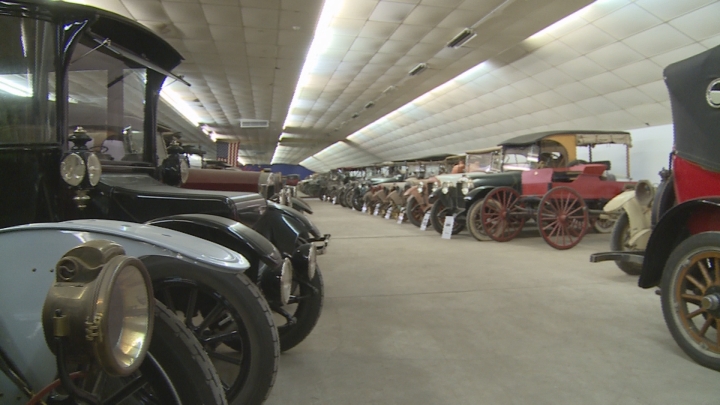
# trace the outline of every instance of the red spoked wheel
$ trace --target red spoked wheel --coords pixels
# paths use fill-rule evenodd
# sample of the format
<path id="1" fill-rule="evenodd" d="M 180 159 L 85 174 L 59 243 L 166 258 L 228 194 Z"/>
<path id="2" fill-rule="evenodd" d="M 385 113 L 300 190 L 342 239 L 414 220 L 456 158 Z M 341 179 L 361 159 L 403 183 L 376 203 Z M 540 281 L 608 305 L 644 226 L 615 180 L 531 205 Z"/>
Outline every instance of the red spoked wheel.
<path id="1" fill-rule="evenodd" d="M 578 192 L 568 187 L 556 187 L 547 192 L 540 202 L 537 216 L 538 226 L 542 237 L 551 247 L 561 250 L 570 249 L 579 243 L 587 231 L 589 222 L 587 206 Z"/>
<path id="2" fill-rule="evenodd" d="M 498 187 L 489 192 L 482 203 L 481 218 L 483 229 L 486 235 L 496 241 L 503 242 L 508 241 L 516 237 L 521 231 L 526 219 L 525 210 L 523 205 L 520 201 L 520 195 L 517 191 L 510 187 Z"/>

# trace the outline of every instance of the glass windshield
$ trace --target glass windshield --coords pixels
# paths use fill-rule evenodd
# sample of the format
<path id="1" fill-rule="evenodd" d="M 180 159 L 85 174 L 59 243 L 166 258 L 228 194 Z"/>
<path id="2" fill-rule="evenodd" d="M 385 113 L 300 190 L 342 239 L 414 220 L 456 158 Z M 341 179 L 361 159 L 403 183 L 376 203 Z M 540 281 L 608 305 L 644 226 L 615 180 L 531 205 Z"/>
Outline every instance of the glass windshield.
<path id="1" fill-rule="evenodd" d="M 523 147 L 508 147 L 504 149 L 503 164 L 503 171 L 509 171 L 528 170 L 536 167 L 537 163 L 536 159 L 527 159 L 533 153 L 532 146 L 525 146 Z"/>
<path id="2" fill-rule="evenodd" d="M 48 22 L 16 17 L 0 16 L 0 35 L 3 39 L 3 45 L 0 49 L 0 144 L 21 144 L 54 143 L 57 139 L 54 130 L 56 121 L 55 114 L 55 89 L 54 58 L 55 53 L 54 38 L 55 25 Z"/>
<path id="3" fill-rule="evenodd" d="M 92 140 L 87 146 L 99 154 L 100 158 L 108 163 L 112 161 L 139 162 L 143 159 L 144 136 L 143 125 L 146 78 L 145 68 L 136 66 L 130 62 L 120 58 L 103 48 L 94 49 L 98 44 L 90 42 L 78 44 L 68 73 L 69 89 L 69 132 L 76 131 L 79 127 L 86 131 Z"/>
<path id="4" fill-rule="evenodd" d="M 466 169 L 468 173 L 475 172 L 496 172 L 501 170 L 502 162 L 502 157 L 499 152 L 495 151 L 491 152 L 478 154 L 468 154 L 467 157 Z"/>

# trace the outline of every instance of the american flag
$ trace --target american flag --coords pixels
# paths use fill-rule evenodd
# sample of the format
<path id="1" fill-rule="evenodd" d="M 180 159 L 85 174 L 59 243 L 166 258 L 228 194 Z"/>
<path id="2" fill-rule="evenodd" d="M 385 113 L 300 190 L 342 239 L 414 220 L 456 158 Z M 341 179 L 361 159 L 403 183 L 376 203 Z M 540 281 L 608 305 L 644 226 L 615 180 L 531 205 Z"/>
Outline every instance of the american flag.
<path id="1" fill-rule="evenodd" d="M 238 153 L 239 149 L 239 142 L 222 142 L 218 141 L 216 144 L 217 150 L 217 160 L 225 162 L 232 166 L 237 166 Z"/>

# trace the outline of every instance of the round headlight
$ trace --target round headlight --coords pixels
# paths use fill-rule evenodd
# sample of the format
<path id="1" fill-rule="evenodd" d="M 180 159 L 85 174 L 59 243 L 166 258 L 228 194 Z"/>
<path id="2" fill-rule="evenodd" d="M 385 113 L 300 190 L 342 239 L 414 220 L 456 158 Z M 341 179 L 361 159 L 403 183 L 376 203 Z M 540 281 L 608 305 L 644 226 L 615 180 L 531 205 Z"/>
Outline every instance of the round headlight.
<path id="1" fill-rule="evenodd" d="M 462 194 L 465 195 L 469 192 L 469 188 L 467 184 L 468 183 L 464 183 L 462 188 L 461 189 Z"/>
<path id="2" fill-rule="evenodd" d="M 99 183 L 102 172 L 102 169 L 100 159 L 94 153 L 90 153 L 87 157 L 87 165 L 88 179 L 91 186 L 95 186 Z"/>
<path id="3" fill-rule="evenodd" d="M 418 193 L 422 193 L 423 191 L 423 183 L 420 183 L 417 188 Z"/>
<path id="4" fill-rule="evenodd" d="M 443 182 L 442 185 L 442 190 L 441 190 L 443 194 L 447 194 L 451 185 L 451 183 L 447 182 Z"/>
<path id="5" fill-rule="evenodd" d="M 312 245 L 309 250 L 308 255 L 308 276 L 311 281 L 313 279 L 316 272 L 317 262 L 317 250 L 316 246 Z"/>
<path id="6" fill-rule="evenodd" d="M 293 268 L 290 259 L 286 258 L 283 263 L 281 271 L 280 280 L 280 296 L 282 305 L 287 305 L 290 299 L 292 291 Z"/>
<path id="7" fill-rule="evenodd" d="M 66 183 L 72 186 L 76 186 L 80 185 L 84 178 L 86 169 L 86 165 L 81 156 L 75 153 L 71 153 L 62 160 L 60 167 L 60 172 L 63 179 Z"/>
<path id="8" fill-rule="evenodd" d="M 62 352 L 66 361 L 81 364 L 95 360 L 106 373 L 113 376 L 127 376 L 139 367 L 147 351 L 152 333 L 154 314 L 154 299 L 150 278 L 142 262 L 134 257 L 125 256 L 123 248 L 115 243 L 103 240 L 93 240 L 80 245 L 66 253 L 58 262 L 55 269 L 56 281 L 49 290 L 43 308 L 43 325 L 46 341 L 54 352 L 57 348 L 55 341 L 59 338 L 64 348 Z"/>
<path id="9" fill-rule="evenodd" d="M 183 184 L 188 181 L 189 173 L 189 168 L 188 164 L 186 160 L 181 158 L 180 161 L 180 169 L 181 181 Z"/>

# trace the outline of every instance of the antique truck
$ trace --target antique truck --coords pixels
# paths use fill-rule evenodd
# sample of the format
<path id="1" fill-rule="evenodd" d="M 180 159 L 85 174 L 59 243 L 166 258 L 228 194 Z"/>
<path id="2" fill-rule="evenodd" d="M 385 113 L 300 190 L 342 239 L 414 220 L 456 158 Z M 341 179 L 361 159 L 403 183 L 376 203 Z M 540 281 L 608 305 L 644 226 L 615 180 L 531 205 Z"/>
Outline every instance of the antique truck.
<path id="1" fill-rule="evenodd" d="M 617 144 L 625 146 L 626 157 L 629 157 L 629 149 L 631 145 L 630 133 L 618 131 L 565 130 L 567 131 L 549 131 L 524 135 L 509 139 L 499 145 L 502 149 L 502 164 L 500 173 L 488 173 L 482 172 L 468 173 L 460 179 L 436 183 L 432 198 L 434 199 L 430 220 L 435 230 L 441 233 L 445 217 L 449 215 L 455 215 L 453 233 L 458 233 L 466 226 L 471 234 L 479 241 L 493 239 L 486 234 L 481 215 L 481 207 L 486 196 L 497 187 L 509 187 L 521 193 L 523 172 L 532 171 L 539 169 L 560 169 L 592 162 L 592 148 L 600 144 Z M 616 195 L 612 194 L 590 202 L 590 209 L 600 210 L 607 201 Z M 577 149 L 581 147 L 587 147 L 590 162 L 577 159 Z M 614 175 L 606 175 L 604 168 L 599 176 L 606 180 L 614 180 Z M 607 169 L 610 162 L 599 162 Z M 629 167 L 626 176 L 629 177 Z M 600 169 L 591 169 L 593 172 Z"/>
<path id="2" fill-rule="evenodd" d="M 674 340 L 689 357 L 703 366 L 720 371 L 720 157 L 720 138 L 717 133 L 720 126 L 720 47 L 715 47 L 697 55 L 670 65 L 664 71 L 665 82 L 669 91 L 674 128 L 675 149 L 671 156 L 671 176 L 659 188 L 652 206 L 653 229 L 643 251 L 595 253 L 590 258 L 591 262 L 615 260 L 638 264 L 642 267 L 638 283 L 641 288 L 660 287 L 661 305 L 665 321 Z"/>
<path id="3" fill-rule="evenodd" d="M 120 245 L 147 268 L 155 297 L 183 320 L 221 371 L 222 386 L 230 403 L 260 404 L 270 392 L 277 369 L 279 351 L 296 345 L 313 329 L 322 308 L 322 279 L 317 267 L 315 244 L 326 240 L 300 213 L 270 204 L 259 194 L 179 189 L 188 169 L 177 152 L 159 161 L 156 132 L 160 90 L 167 76 L 175 78 L 169 71 L 181 62 L 181 56 L 166 42 L 136 22 L 95 8 L 58 2 L 13 1 L 0 3 L 0 26 L 4 30 L 0 76 L 0 181 L 4 189 L 14 191 L 0 196 L 0 228 L 36 223 L 57 223 L 44 226 L 57 234 L 72 236 L 77 244 L 104 236 Z M 43 249 L 55 254 L 52 263 L 72 247 L 63 242 L 62 249 Z M 162 227 L 180 230 L 188 242 L 170 230 L 141 224 L 149 221 Z M 133 242 L 141 246 L 158 244 L 155 250 L 132 250 Z M 135 229 L 147 229 L 148 238 L 131 237 Z M 219 257 L 187 248 L 202 245 Z M 2 231 L 9 235 L 28 230 L 12 228 Z M 47 260 L 40 268 L 28 263 L 21 268 L 47 269 Z M 276 329 L 273 315 L 286 322 Z M 59 221 L 85 219 L 89 220 L 69 223 Z M 221 252 L 213 242 L 225 246 Z"/>

